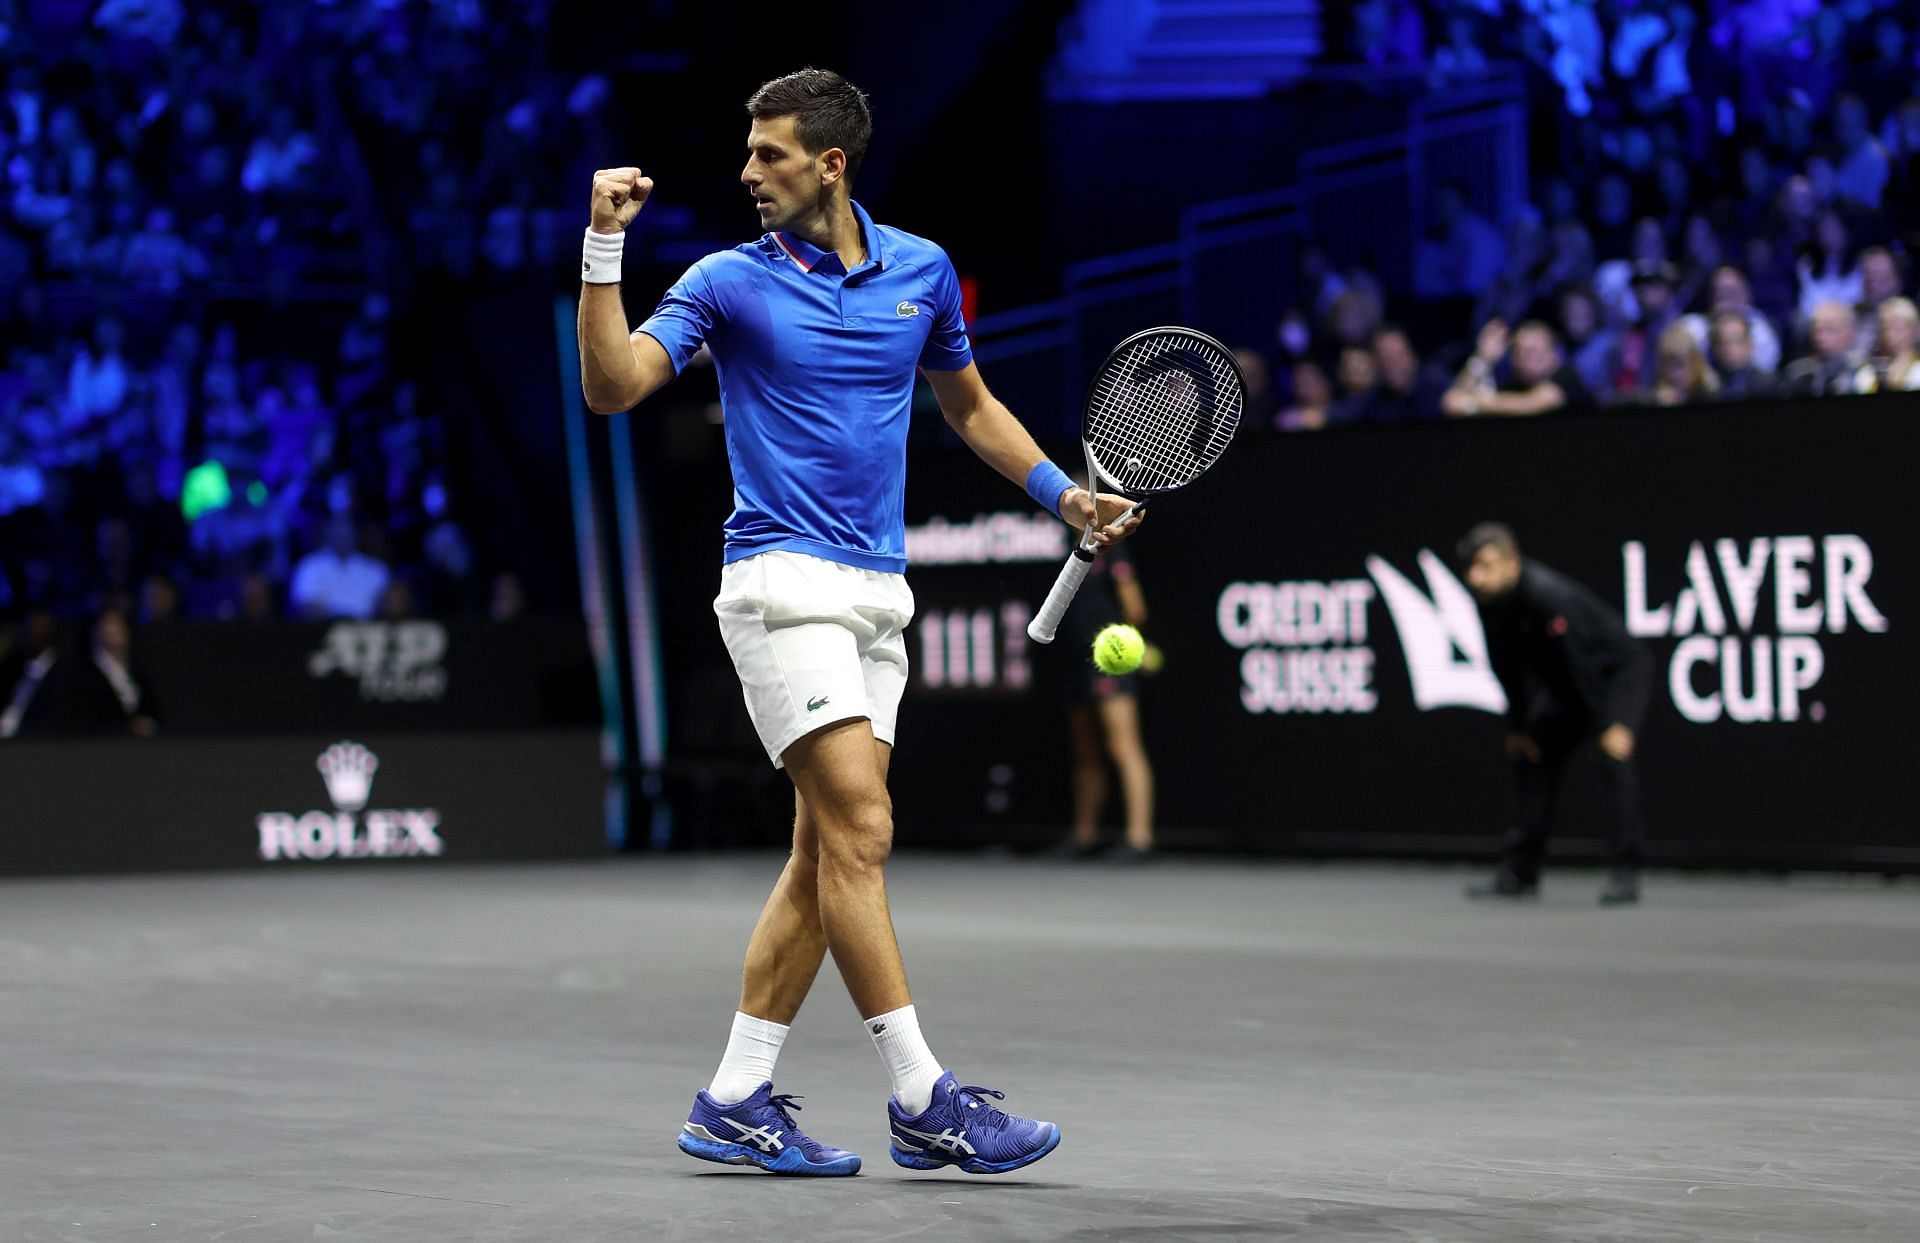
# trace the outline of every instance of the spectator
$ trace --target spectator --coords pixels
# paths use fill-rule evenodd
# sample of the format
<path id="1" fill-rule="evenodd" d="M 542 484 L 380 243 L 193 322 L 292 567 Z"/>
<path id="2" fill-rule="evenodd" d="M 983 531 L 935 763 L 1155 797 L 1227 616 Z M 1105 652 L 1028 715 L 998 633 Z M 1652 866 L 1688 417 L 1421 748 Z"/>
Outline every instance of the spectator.
<path id="1" fill-rule="evenodd" d="M 1855 372 L 1861 363 L 1853 351 L 1856 332 L 1855 314 L 1848 303 L 1829 301 L 1815 306 L 1811 312 L 1810 335 L 1812 353 L 1793 362 L 1783 376 L 1787 393 L 1796 396 L 1831 396 L 1852 393 Z"/>
<path id="2" fill-rule="evenodd" d="M 180 608 L 180 591 L 176 583 L 168 575 L 156 573 L 148 576 L 142 584 L 141 599 L 141 622 L 143 627 L 163 626 L 177 620 Z"/>
<path id="3" fill-rule="evenodd" d="M 1754 366 L 1752 338 L 1748 319 L 1734 312 L 1725 311 L 1714 314 L 1711 326 L 1711 361 L 1720 379 L 1718 398 L 1722 400 L 1757 400 L 1777 395 L 1778 389 L 1775 378 Z"/>
<path id="4" fill-rule="evenodd" d="M 1373 340 L 1373 354 L 1380 379 L 1367 408 L 1366 417 L 1371 422 L 1401 422 L 1438 417 L 1445 386 L 1423 367 L 1408 335 L 1401 327 L 1389 324 L 1376 331 Z"/>
<path id="5" fill-rule="evenodd" d="M 1685 322 L 1675 321 L 1660 334 L 1655 363 L 1651 400 L 1654 405 L 1672 407 L 1710 398 L 1718 391 L 1719 383 L 1698 341 Z"/>
<path id="6" fill-rule="evenodd" d="M 1688 218 L 1684 231 L 1679 285 L 1676 290 L 1676 300 L 1683 306 L 1693 304 L 1703 290 L 1709 288 L 1713 274 L 1726 263 L 1724 251 L 1718 234 L 1704 215 L 1696 214 Z"/>
<path id="7" fill-rule="evenodd" d="M 1332 387 L 1324 371 L 1318 363 L 1304 359 L 1294 364 L 1289 374 L 1293 403 L 1275 417 L 1274 426 L 1278 431 L 1317 430 L 1325 427 L 1329 421 L 1332 397 Z"/>
<path id="8" fill-rule="evenodd" d="M 1425 28 L 1419 5 L 1410 0 L 1359 0 L 1352 9 L 1354 50 L 1359 60 L 1378 69 L 1395 65 L 1419 68 L 1425 67 Z"/>
<path id="9" fill-rule="evenodd" d="M 1816 221 L 1813 244 L 1804 250 L 1796 265 L 1799 316 L 1808 318 L 1819 303 L 1838 300 L 1850 306 L 1862 300 L 1862 276 L 1852 257 L 1847 227 L 1837 210 L 1829 208 L 1822 211 Z"/>
<path id="10" fill-rule="evenodd" d="M 1526 321 L 1510 334 L 1504 322 L 1494 319 L 1481 328 L 1475 351 L 1443 399 L 1443 410 L 1453 416 L 1493 415 L 1526 416 L 1553 412 L 1567 407 L 1589 404 L 1591 399 L 1575 373 L 1565 365 L 1551 328 L 1538 321 Z M 1508 355 L 1505 375 L 1496 382 L 1495 369 L 1502 354 Z"/>
<path id="11" fill-rule="evenodd" d="M 1295 307 L 1284 312 L 1275 329 L 1275 339 L 1282 352 L 1282 361 L 1289 364 L 1309 356 L 1314 352 L 1311 322 L 1305 312 Z"/>
<path id="12" fill-rule="evenodd" d="M 7 666 L 8 677 L 0 680 L 0 741 L 18 736 L 64 732 L 71 720 L 69 661 L 63 658 L 59 625 L 51 611 L 39 607 L 28 614 L 15 657 Z"/>
<path id="13" fill-rule="evenodd" d="M 428 481 L 422 491 L 421 504 L 428 524 L 421 541 L 421 548 L 426 604 L 436 613 L 465 612 L 476 602 L 474 582 L 475 560 L 470 540 L 452 516 L 449 490 L 444 480 L 436 476 Z"/>
<path id="14" fill-rule="evenodd" d="M 1888 222 L 1897 235 L 1910 236 L 1920 233 L 1920 93 L 1903 102 L 1896 114 L 1889 117 L 1882 133 L 1893 163 L 1895 189 L 1889 208 L 1891 218 Z M 1909 70 L 1905 76 L 1910 82 L 1913 74 Z"/>
<path id="15" fill-rule="evenodd" d="M 1637 266 L 1632 278 L 1633 323 L 1623 332 L 1613 390 L 1616 394 L 1639 396 L 1648 393 L 1654 385 L 1658 342 L 1664 330 L 1678 319 L 1679 306 L 1672 297 L 1677 275 L 1671 265 L 1662 262 Z"/>
<path id="16" fill-rule="evenodd" d="M 1859 393 L 1910 391 L 1920 390 L 1920 356 L 1916 356 L 1916 346 L 1920 344 L 1920 312 L 1906 297 L 1892 297 L 1881 303 L 1877 311 L 1878 338 L 1875 353 L 1856 370 L 1853 391 Z"/>
<path id="17" fill-rule="evenodd" d="M 1595 252 L 1604 261 L 1628 257 L 1634 238 L 1632 186 L 1618 171 L 1609 170 L 1598 178 L 1593 190 L 1593 224 L 1592 233 Z"/>
<path id="18" fill-rule="evenodd" d="M 283 104 L 272 109 L 266 130 L 253 140 L 241 172 L 241 183 L 250 193 L 297 192 L 312 165 L 318 163 L 319 151 L 312 135 L 298 128 L 297 116 L 291 107 Z"/>
<path id="19" fill-rule="evenodd" d="M 1609 310 L 1620 313 L 1623 318 L 1631 319 L 1638 313 L 1633 303 L 1633 283 L 1637 273 L 1659 268 L 1669 272 L 1666 283 L 1681 305 L 1686 301 L 1677 297 L 1680 279 L 1677 269 L 1669 265 L 1665 235 L 1656 221 L 1646 218 L 1635 224 L 1625 257 L 1608 260 L 1597 269 L 1594 280 L 1595 290 Z"/>
<path id="20" fill-rule="evenodd" d="M 371 620 L 379 606 L 390 577 L 387 565 L 357 551 L 357 540 L 353 519 L 345 513 L 332 516 L 326 528 L 325 543 L 300 559 L 293 572 L 288 601 L 290 610 L 297 616 L 309 620 L 342 617 Z"/>
<path id="21" fill-rule="evenodd" d="M 1258 350 L 1240 346 L 1232 351 L 1246 386 L 1246 394 L 1242 425 L 1252 427 L 1265 427 L 1272 417 L 1274 402 L 1271 379 L 1271 372 L 1265 357 Z M 432 507 L 430 503 L 428 507 L 430 514 Z"/>
<path id="22" fill-rule="evenodd" d="M 1742 272 L 1731 266 L 1722 266 L 1713 274 L 1708 312 L 1685 315 L 1680 321 L 1691 332 L 1703 352 L 1707 347 L 1711 316 L 1723 313 L 1736 314 L 1747 320 L 1750 330 L 1754 365 L 1770 375 L 1777 370 L 1781 359 L 1781 349 L 1777 333 L 1767 319 L 1752 306 L 1750 286 Z"/>
<path id="23" fill-rule="evenodd" d="M 497 623 L 513 622 L 526 614 L 526 598 L 524 588 L 518 576 L 508 571 L 494 576 L 488 609 L 488 617 Z"/>
<path id="24" fill-rule="evenodd" d="M 1350 286 L 1335 299 L 1327 318 L 1327 326 L 1333 345 L 1342 349 L 1353 347 L 1366 348 L 1373 333 L 1381 322 L 1382 302 L 1376 294 L 1361 286 Z"/>
<path id="25" fill-rule="evenodd" d="M 377 616 L 384 621 L 402 621 L 417 617 L 414 594 L 406 580 L 399 578 L 391 578 L 382 592 Z"/>
<path id="26" fill-rule="evenodd" d="M 1435 89 L 1443 89 L 1457 83 L 1482 81 L 1487 73 L 1487 58 L 1482 50 L 1475 16 L 1464 6 L 1449 6 L 1446 40 L 1434 53 L 1429 79 Z"/>
<path id="27" fill-rule="evenodd" d="M 1618 370 L 1623 336 L 1619 329 L 1602 323 L 1599 301 L 1586 286 L 1571 286 L 1563 290 L 1557 300 L 1559 328 L 1568 356 L 1568 362 L 1591 394 L 1611 394 Z"/>
<path id="28" fill-rule="evenodd" d="M 124 328 L 115 316 L 102 316 L 95 323 L 93 345 L 76 345 L 68 374 L 67 408 L 71 418 L 82 421 L 118 412 L 126 397 L 131 374 L 123 356 Z"/>
<path id="29" fill-rule="evenodd" d="M 125 614 L 111 607 L 101 613 L 95 624 L 89 665 L 81 671 L 74 710 L 77 727 L 93 732 L 125 733 L 148 738 L 157 732 L 159 711 L 147 681 L 132 659 L 131 633 Z"/>
<path id="30" fill-rule="evenodd" d="M 156 205 L 147 211 L 143 229 L 128 242 L 122 262 L 122 275 L 135 287 L 162 293 L 176 293 L 186 281 L 204 279 L 208 274 L 207 261 L 197 250 L 175 232 L 175 216 L 169 208 Z"/>
<path id="31" fill-rule="evenodd" d="M 1903 279 L 1901 267 L 1892 252 L 1884 246 L 1867 247 L 1861 254 L 1859 264 L 1862 296 L 1856 314 L 1857 323 L 1855 348 L 1863 354 L 1871 353 L 1875 346 L 1875 334 L 1877 327 L 1877 311 L 1880 305 L 1903 292 Z"/>
<path id="32" fill-rule="evenodd" d="M 1833 130 L 1840 157 L 1834 176 L 1834 190 L 1839 197 L 1868 211 L 1878 211 L 1890 173 L 1890 164 L 1886 151 L 1873 134 L 1865 103 L 1857 94 L 1845 94 L 1836 102 L 1833 118 Z"/>
<path id="33" fill-rule="evenodd" d="M 1792 325 L 1797 320 L 1795 275 L 1792 268 L 1790 252 L 1771 243 L 1765 237 L 1754 237 L 1747 240 L 1745 272 L 1751 292 L 1753 307 L 1773 325 Z"/>
<path id="34" fill-rule="evenodd" d="M 41 468 L 29 452 L 26 444 L 4 412 L 0 412 L 0 523 L 4 523 L 10 515 L 38 507 L 46 498 L 46 481 Z"/>
<path id="35" fill-rule="evenodd" d="M 1914 79 L 1914 66 L 1908 52 L 1906 31 L 1897 18 L 1888 14 L 1875 23 L 1872 33 L 1874 58 L 1855 75 L 1860 84 L 1860 94 L 1874 114 L 1890 117 L 1911 92 Z"/>
<path id="36" fill-rule="evenodd" d="M 1547 291 L 1592 280 L 1595 270 L 1594 242 L 1586 227 L 1577 217 L 1567 216 L 1555 221 L 1550 227 L 1548 256 L 1536 279 L 1536 289 Z"/>
<path id="37" fill-rule="evenodd" d="M 241 581 L 237 616 L 240 621 L 255 624 L 276 621 L 280 616 L 275 587 L 272 580 L 265 573 L 254 572 L 246 574 Z"/>
<path id="38" fill-rule="evenodd" d="M 1491 283 L 1483 287 L 1472 314 L 1473 323 L 1495 318 L 1514 322 L 1527 314 L 1537 296 L 1535 281 L 1548 256 L 1548 239 L 1538 213 L 1526 206 L 1517 214 L 1506 235 L 1505 258 Z"/>
<path id="39" fill-rule="evenodd" d="M 1434 203 L 1431 236 L 1416 246 L 1413 272 L 1415 292 L 1428 298 L 1476 297 L 1492 283 L 1505 261 L 1505 247 L 1495 226 L 1472 208 L 1463 185 L 1451 182 L 1442 185 Z"/>
<path id="40" fill-rule="evenodd" d="M 1379 381 L 1379 367 L 1371 350 L 1361 345 L 1349 345 L 1342 349 L 1339 358 L 1338 372 L 1340 395 L 1328 412 L 1328 420 L 1333 423 L 1349 423 L 1366 421 L 1370 413 L 1372 400 Z"/>

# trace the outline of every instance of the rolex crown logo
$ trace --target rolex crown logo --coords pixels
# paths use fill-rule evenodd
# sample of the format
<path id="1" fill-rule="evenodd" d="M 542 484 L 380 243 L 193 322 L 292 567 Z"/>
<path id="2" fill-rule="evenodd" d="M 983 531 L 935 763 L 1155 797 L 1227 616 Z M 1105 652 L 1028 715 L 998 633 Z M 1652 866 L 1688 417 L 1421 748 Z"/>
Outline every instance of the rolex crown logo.
<path id="1" fill-rule="evenodd" d="M 321 774 L 329 796 L 340 812 L 355 812 L 365 808 L 370 795 L 372 781 L 379 764 L 377 756 L 361 744 L 343 740 L 327 748 L 316 761 L 316 767 Z"/>

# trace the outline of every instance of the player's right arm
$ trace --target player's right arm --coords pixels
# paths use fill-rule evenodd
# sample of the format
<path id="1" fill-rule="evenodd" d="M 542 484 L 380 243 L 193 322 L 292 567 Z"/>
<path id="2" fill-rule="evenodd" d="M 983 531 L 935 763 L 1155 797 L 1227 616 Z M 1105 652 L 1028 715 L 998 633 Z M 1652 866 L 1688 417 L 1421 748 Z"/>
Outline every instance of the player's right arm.
<path id="1" fill-rule="evenodd" d="M 665 349 L 651 336 L 629 330 L 618 284 L 595 284 L 582 282 L 577 330 L 582 388 L 589 409 L 606 415 L 630 409 L 674 377 L 675 369 Z M 594 176 L 590 227 L 595 233 L 621 234 L 638 214 L 654 185 L 635 167 L 598 170 Z"/>

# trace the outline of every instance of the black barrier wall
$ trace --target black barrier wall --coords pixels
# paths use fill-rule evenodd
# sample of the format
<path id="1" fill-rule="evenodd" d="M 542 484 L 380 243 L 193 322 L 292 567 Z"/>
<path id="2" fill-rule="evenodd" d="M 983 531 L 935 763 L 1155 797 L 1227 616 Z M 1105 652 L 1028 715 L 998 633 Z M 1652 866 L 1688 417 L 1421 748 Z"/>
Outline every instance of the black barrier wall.
<path id="1" fill-rule="evenodd" d="M 590 855 L 606 850 L 601 802 L 605 779 L 590 729 L 478 734 L 375 734 L 348 740 L 321 733 L 260 738 L 16 741 L 0 747 L 0 790 L 6 791 L 5 824 L 0 829 L 0 874 L 261 867 L 291 868 L 396 866 L 406 861 L 512 859 Z"/>
<path id="2" fill-rule="evenodd" d="M 1249 432 L 1201 486 L 1157 505 L 1133 548 L 1166 669 L 1142 685 L 1142 711 L 1168 840 L 1308 852 L 1452 855 L 1485 850 L 1508 821 L 1499 687 L 1488 668 L 1477 614 L 1451 563 L 1456 537 L 1483 518 L 1513 523 L 1528 554 L 1579 579 L 1620 609 L 1655 658 L 1656 690 L 1639 751 L 1657 861 L 1898 867 L 1920 866 L 1920 836 L 1905 793 L 1904 758 L 1920 739 L 1907 707 L 1920 680 L 1905 626 L 1920 613 L 1914 570 L 1920 551 L 1905 475 L 1920 446 L 1920 398 L 1895 397 L 1806 404 L 1608 412 L 1275 436 Z M 909 486 L 911 581 L 921 608 L 912 638 L 913 676 L 892 768 L 902 842 L 1064 830 L 1068 797 L 1062 675 L 1086 653 L 1030 646 L 1022 630 L 1066 550 L 1061 534 L 973 471 L 944 458 L 916 463 Z M 1563 841 L 1577 848 L 1602 836 L 1605 810 L 1594 773 L 1576 773 L 1563 801 Z"/>
<path id="3" fill-rule="evenodd" d="M 153 685 L 169 733 L 226 733 L 311 730 L 317 721 L 337 730 L 390 730 L 522 728 L 551 723 L 592 724 L 596 719 L 591 662 L 579 620 L 529 617 L 503 623 L 480 618 L 264 623 L 188 623 L 145 627 L 138 636 L 137 654 Z"/>
<path id="4" fill-rule="evenodd" d="M 0 742 L 0 875 L 186 868 L 392 866 L 405 861 L 468 861 L 592 855 L 607 850 L 607 772 L 602 763 L 591 665 L 578 619 L 526 618 L 503 624 L 476 619 L 311 623 L 182 623 L 143 628 L 135 640 L 135 660 L 162 715 L 158 737 L 29 735 Z"/>

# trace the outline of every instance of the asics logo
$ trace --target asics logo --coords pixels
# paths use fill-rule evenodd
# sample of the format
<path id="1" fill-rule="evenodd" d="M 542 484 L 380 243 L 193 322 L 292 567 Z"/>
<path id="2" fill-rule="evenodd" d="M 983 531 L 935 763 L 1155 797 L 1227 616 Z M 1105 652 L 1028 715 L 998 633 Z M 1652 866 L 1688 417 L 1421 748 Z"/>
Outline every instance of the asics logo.
<path id="1" fill-rule="evenodd" d="M 737 1141 L 744 1143 L 752 1143 L 764 1152 L 770 1153 L 778 1151 L 785 1146 L 781 1139 L 784 1131 L 772 1131 L 767 1127 L 749 1128 L 729 1118 L 720 1119 L 738 1132 Z"/>
<path id="2" fill-rule="evenodd" d="M 922 1146 L 929 1150 L 942 1152 L 952 1155 L 976 1155 L 976 1150 L 966 1139 L 966 1132 L 964 1128 L 956 1132 L 953 1128 L 946 1128 L 938 1135 L 919 1132 L 895 1123 L 893 1130 L 902 1137 L 923 1141 Z"/>

